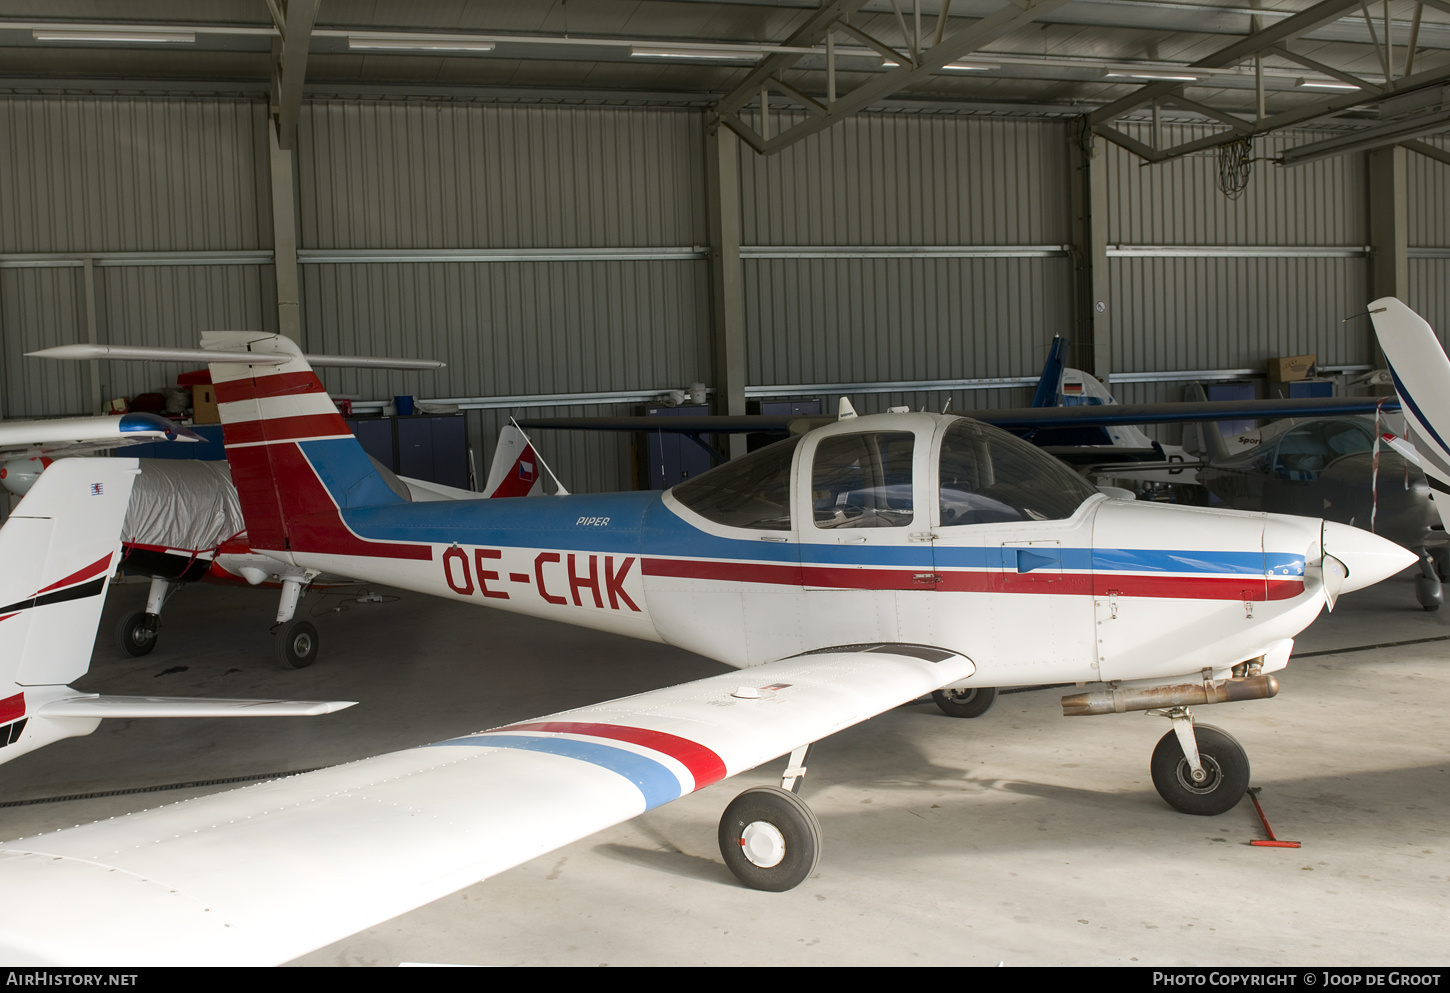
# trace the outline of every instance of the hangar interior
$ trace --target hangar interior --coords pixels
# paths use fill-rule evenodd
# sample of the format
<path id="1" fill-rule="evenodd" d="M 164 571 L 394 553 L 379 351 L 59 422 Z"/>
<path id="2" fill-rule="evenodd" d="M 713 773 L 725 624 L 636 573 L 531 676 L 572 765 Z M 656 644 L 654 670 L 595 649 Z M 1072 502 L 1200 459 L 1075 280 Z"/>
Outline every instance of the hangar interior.
<path id="1" fill-rule="evenodd" d="M 443 360 L 436 373 L 337 369 L 325 382 L 364 415 L 403 395 L 464 412 L 478 484 L 507 417 L 628 413 L 701 383 L 714 413 L 745 413 L 753 402 L 849 397 L 859 411 L 1026 406 L 1054 335 L 1070 340 L 1069 363 L 1099 376 L 1122 402 L 1178 400 L 1188 382 L 1264 382 L 1267 360 L 1311 353 L 1339 390 L 1384 363 L 1363 310 L 1371 298 L 1398 295 L 1444 336 L 1450 322 L 1450 4 L 1439 0 L 697 0 L 388 3 L 380 0 L 140 0 L 120 6 L 10 0 L 0 17 L 0 417 L 83 415 L 175 382 L 174 363 L 45 363 L 24 353 L 71 343 L 195 347 L 201 331 L 284 332 L 309 352 Z M 1379 736 L 1410 696 L 1444 698 L 1436 646 L 1358 666 L 1342 655 L 1313 669 L 1338 735 L 1306 704 L 1252 726 L 1261 753 L 1283 754 L 1296 732 L 1309 736 L 1314 787 L 1294 786 L 1305 766 L 1284 762 L 1268 775 L 1301 825 L 1319 831 L 1329 852 L 1268 873 L 1281 894 L 1246 902 L 1215 874 L 1257 872 L 1215 825 L 1152 847 L 1169 814 L 1111 805 L 1126 786 L 1098 784 L 1104 765 L 1124 760 L 1142 780 L 1139 733 L 1075 743 L 1075 727 L 1032 736 L 1056 703 L 1003 707 L 1012 747 L 1062 774 L 1023 786 L 1009 764 L 954 780 L 935 742 L 914 744 L 910 708 L 839 746 L 844 755 L 897 754 L 902 766 L 827 779 L 841 825 L 879 789 L 898 797 L 919 762 L 934 771 L 937 810 L 982 792 L 1004 823 L 971 842 L 1000 901 L 972 906 L 948 841 L 910 832 L 919 811 L 895 809 L 846 828 L 849 861 L 874 867 L 831 890 L 834 919 L 800 893 L 764 912 L 702 864 L 710 852 L 671 847 L 714 815 L 687 808 L 510 874 L 500 888 L 521 918 L 480 917 L 489 962 L 547 964 L 777 962 L 892 964 L 1156 963 L 1438 961 L 1446 868 L 1443 731 L 1417 712 L 1409 754 Z M 532 623 L 525 628 L 410 596 L 429 629 L 387 642 L 392 669 L 245 673 L 248 693 L 388 696 L 410 675 L 396 726 L 359 725 L 338 741 L 319 730 L 121 729 L 113 761 L 94 762 L 92 740 L 67 741 L 0 776 L 25 830 L 152 805 L 144 796 L 24 806 L 39 797 L 107 790 L 122 759 L 168 750 L 144 785 L 349 759 L 509 720 L 718 670 L 709 660 Z M 394 964 L 411 956 L 466 956 L 481 946 L 465 934 L 417 940 L 489 893 L 489 883 L 311 959 L 312 964 Z M 614 677 L 563 670 L 503 703 L 492 692 L 519 681 L 496 670 L 438 713 L 431 702 L 457 685 L 437 656 L 469 651 L 478 639 L 501 639 L 511 657 L 609 658 Z M 634 489 L 639 456 L 629 435 L 546 431 L 539 450 L 574 493 Z M 1401 576 L 1309 642 L 1325 650 L 1441 637 L 1447 618 L 1415 609 Z M 620 943 L 605 919 L 639 912 L 614 891 L 642 872 L 657 913 L 674 901 L 723 900 L 739 930 L 689 907 L 697 955 Z M 1124 915 L 1103 865 L 1151 848 L 1133 887 L 1148 890 L 1207 845 L 1214 857 L 1189 875 L 1227 911 L 1187 914 L 1162 895 Z M 210 634 L 178 610 L 178 638 L 139 668 L 91 673 L 141 692 L 168 660 L 183 666 Z M 248 652 L 228 645 L 185 678 L 215 693 Z M 566 899 L 550 885 L 568 860 L 598 861 Z M 1087 796 L 1092 844 L 1074 850 L 1071 805 Z M 236 622 L 237 601 L 199 591 L 215 624 Z M 898 908 L 882 942 L 860 897 Z M 1261 932 L 1260 911 L 1295 919 L 1282 941 Z M 224 770 L 202 773 L 188 736 L 198 734 Z M 1339 769 L 1331 758 L 1346 739 L 1374 741 Z M 1344 926 L 1345 909 L 1369 904 L 1382 923 Z M 341 636 L 359 669 L 369 648 L 355 630 Z M 1375 841 L 1374 813 L 1396 821 L 1394 841 Z M 797 945 L 759 951 L 783 927 Z M 1031 833 L 1043 843 L 1025 855 L 1012 840 Z M 1360 719 L 1345 684 L 1373 703 Z M 922 898 L 940 872 L 950 896 Z M 1332 896 L 1304 881 L 1330 874 Z M 1078 747 L 1088 780 L 1071 782 Z"/>

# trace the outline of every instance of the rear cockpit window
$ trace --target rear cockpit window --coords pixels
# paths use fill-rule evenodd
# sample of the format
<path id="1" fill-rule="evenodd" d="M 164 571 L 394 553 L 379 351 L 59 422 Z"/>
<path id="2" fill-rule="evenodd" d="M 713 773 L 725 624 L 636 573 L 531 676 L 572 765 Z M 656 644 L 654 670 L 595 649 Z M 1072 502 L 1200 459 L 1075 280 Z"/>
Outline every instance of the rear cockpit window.
<path id="1" fill-rule="evenodd" d="M 1000 429 L 964 418 L 955 421 L 944 434 L 940 462 L 940 513 L 942 526 L 1063 519 L 1070 517 L 1087 497 L 1098 491 L 1063 463 Z"/>
<path id="2" fill-rule="evenodd" d="M 681 504 L 710 521 L 732 527 L 787 531 L 791 529 L 789 497 L 793 454 L 802 437 L 796 436 L 770 445 L 729 462 L 673 487 L 671 492 Z"/>
<path id="3" fill-rule="evenodd" d="M 912 459 L 914 436 L 911 432 L 879 432 L 833 436 L 822 440 L 817 447 L 812 468 L 812 502 L 814 523 L 816 528 L 870 528 L 907 526 L 913 521 L 912 476 Z"/>

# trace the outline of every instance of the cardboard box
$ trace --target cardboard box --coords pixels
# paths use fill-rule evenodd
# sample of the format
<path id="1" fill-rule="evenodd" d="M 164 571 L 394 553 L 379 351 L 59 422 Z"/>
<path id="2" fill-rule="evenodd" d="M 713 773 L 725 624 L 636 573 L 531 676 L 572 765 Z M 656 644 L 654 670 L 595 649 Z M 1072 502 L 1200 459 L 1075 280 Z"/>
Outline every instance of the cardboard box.
<path id="1" fill-rule="evenodd" d="M 216 424 L 221 423 L 215 393 L 215 386 L 211 384 L 198 384 L 193 387 L 193 424 Z"/>
<path id="2" fill-rule="evenodd" d="M 1317 355 L 1300 355 L 1294 356 L 1272 358 L 1268 360 L 1268 378 L 1270 382 L 1290 382 L 1313 378 L 1316 374 Z"/>

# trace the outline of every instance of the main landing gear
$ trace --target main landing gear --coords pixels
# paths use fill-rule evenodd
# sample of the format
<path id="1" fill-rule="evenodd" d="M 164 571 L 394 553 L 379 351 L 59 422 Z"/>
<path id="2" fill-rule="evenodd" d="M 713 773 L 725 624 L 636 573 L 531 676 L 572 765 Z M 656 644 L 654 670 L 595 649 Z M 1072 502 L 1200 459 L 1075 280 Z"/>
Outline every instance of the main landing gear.
<path id="1" fill-rule="evenodd" d="M 744 885 L 756 889 L 774 892 L 789 891 L 810 876 L 818 862 L 822 841 L 819 821 L 810 809 L 796 794 L 806 771 L 806 762 L 811 746 L 807 745 L 795 750 L 790 757 L 780 787 L 754 787 L 743 792 L 728 805 L 721 818 L 718 831 L 719 845 L 725 864 Z"/>
<path id="2" fill-rule="evenodd" d="M 122 618 L 115 631 L 115 642 L 118 649 L 124 654 L 131 657 L 141 657 L 150 653 L 155 647 L 161 624 L 161 608 L 184 585 L 154 575 L 150 581 L 147 603 L 144 610 L 130 612 Z"/>
<path id="3" fill-rule="evenodd" d="M 275 622 L 271 629 L 273 636 L 272 658 L 285 668 L 294 670 L 308 667 L 316 660 L 320 647 L 320 641 L 316 627 L 310 621 L 293 619 L 299 598 L 313 577 L 309 576 L 304 579 L 283 578 L 283 587 Z"/>
<path id="4" fill-rule="evenodd" d="M 994 703 L 998 692 L 996 687 L 975 687 L 963 689 L 954 689 L 949 687 L 932 692 L 932 698 L 940 710 L 948 716 L 960 718 L 976 718 L 986 713 Z"/>

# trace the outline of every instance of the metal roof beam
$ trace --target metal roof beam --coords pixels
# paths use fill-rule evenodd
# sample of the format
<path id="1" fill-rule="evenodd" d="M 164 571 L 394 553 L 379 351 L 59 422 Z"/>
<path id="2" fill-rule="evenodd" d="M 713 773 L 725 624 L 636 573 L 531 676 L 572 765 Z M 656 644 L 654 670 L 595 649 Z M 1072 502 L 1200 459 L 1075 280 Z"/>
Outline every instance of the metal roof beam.
<path id="1" fill-rule="evenodd" d="M 769 138 L 740 119 L 737 113 L 723 110 L 732 103 L 736 111 L 750 99 L 739 89 L 717 107 L 720 120 L 761 154 L 772 154 L 849 117 L 877 102 L 929 76 L 949 63 L 978 50 L 989 43 L 1066 5 L 1069 0 L 1011 0 L 995 12 L 960 30 L 920 55 L 915 65 L 905 62 L 878 79 L 860 86 L 832 102 L 827 112 L 790 127 L 777 135 Z M 768 73 L 758 78 L 753 73 L 746 83 L 754 82 L 755 91 L 771 82 Z"/>
<path id="2" fill-rule="evenodd" d="M 295 142 L 312 31 L 320 0 L 285 0 L 285 6 L 280 9 L 268 0 L 274 19 L 279 18 L 277 26 L 281 36 L 273 42 L 274 62 L 272 111 L 275 119 L 279 146 L 290 151 Z"/>
<path id="3" fill-rule="evenodd" d="M 1359 6 L 1359 0 L 1322 0 L 1317 4 L 1294 16 L 1272 24 L 1192 64 L 1189 68 L 1227 68 L 1255 55 L 1341 18 L 1348 9 Z M 1167 81 L 1145 85 L 1132 94 L 1110 104 L 1091 114 L 1089 120 L 1094 128 L 1108 123 L 1155 99 L 1171 94 L 1181 83 Z"/>

